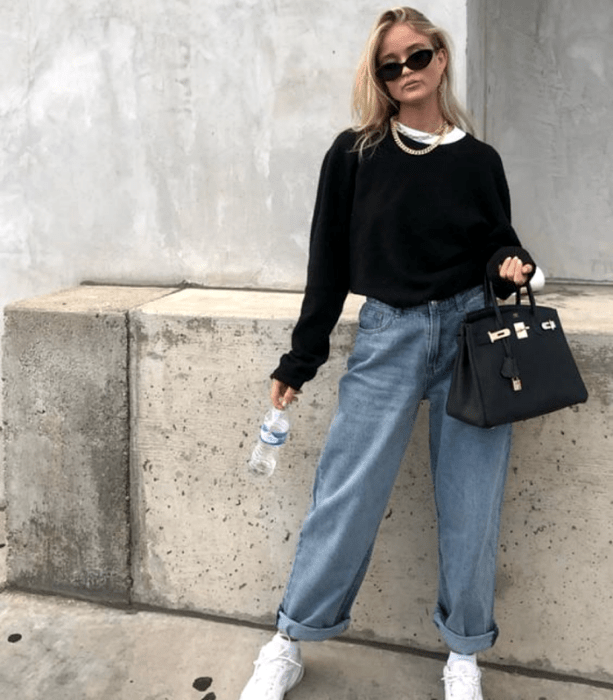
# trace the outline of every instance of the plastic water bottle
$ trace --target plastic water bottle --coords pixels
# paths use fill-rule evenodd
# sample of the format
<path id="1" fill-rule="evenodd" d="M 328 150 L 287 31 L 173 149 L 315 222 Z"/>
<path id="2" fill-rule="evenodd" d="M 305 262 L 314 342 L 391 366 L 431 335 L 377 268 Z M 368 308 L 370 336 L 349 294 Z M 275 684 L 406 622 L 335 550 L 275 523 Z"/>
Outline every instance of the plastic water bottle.
<path id="1" fill-rule="evenodd" d="M 260 432 L 260 437 L 254 448 L 248 464 L 249 473 L 258 476 L 271 476 L 275 469 L 280 449 L 287 439 L 289 428 L 289 421 L 286 410 L 279 410 L 273 407 L 266 413 Z"/>

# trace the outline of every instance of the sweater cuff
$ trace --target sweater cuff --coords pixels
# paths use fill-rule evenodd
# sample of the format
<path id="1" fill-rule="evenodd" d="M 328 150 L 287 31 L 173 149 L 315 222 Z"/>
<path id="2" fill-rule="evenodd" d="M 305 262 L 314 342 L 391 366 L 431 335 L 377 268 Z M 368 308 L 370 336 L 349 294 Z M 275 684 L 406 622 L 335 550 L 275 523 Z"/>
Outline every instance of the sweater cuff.
<path id="1" fill-rule="evenodd" d="M 275 379 L 285 384 L 297 392 L 301 390 L 303 384 L 312 377 L 302 378 L 298 378 L 291 370 L 287 371 L 284 371 L 283 357 L 281 363 L 278 368 L 273 371 L 270 376 L 270 379 Z"/>
<path id="2" fill-rule="evenodd" d="M 486 268 L 486 275 L 491 282 L 497 297 L 504 300 L 517 291 L 518 287 L 513 282 L 502 279 L 499 273 L 499 267 L 507 257 L 518 257 L 524 265 L 528 264 L 532 265 L 532 271 L 528 277 L 528 281 L 531 279 L 536 271 L 536 264 L 528 251 L 519 246 L 504 246 L 497 250 L 487 263 Z"/>

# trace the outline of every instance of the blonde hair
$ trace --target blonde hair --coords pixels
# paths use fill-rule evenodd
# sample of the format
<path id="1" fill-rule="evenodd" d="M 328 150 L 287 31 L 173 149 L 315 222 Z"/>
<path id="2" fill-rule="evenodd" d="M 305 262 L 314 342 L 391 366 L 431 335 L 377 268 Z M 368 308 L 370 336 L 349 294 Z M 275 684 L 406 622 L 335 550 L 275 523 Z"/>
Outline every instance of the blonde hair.
<path id="1" fill-rule="evenodd" d="M 356 149 L 362 154 L 365 148 L 373 147 L 380 143 L 387 134 L 390 117 L 398 112 L 399 105 L 389 94 L 385 85 L 375 74 L 377 67 L 377 55 L 386 32 L 395 24 L 405 22 L 417 32 L 428 36 L 436 52 L 444 48 L 447 55 L 447 64 L 442 76 L 439 92 L 439 102 L 443 117 L 451 124 L 457 126 L 470 133 L 475 133 L 472 121 L 454 93 L 453 84 L 452 47 L 449 35 L 442 29 L 436 26 L 419 11 L 408 7 L 399 7 L 387 11 L 379 17 L 372 30 L 357 70 L 353 93 L 353 114 L 355 121 L 353 129 L 361 134 L 356 143 Z"/>

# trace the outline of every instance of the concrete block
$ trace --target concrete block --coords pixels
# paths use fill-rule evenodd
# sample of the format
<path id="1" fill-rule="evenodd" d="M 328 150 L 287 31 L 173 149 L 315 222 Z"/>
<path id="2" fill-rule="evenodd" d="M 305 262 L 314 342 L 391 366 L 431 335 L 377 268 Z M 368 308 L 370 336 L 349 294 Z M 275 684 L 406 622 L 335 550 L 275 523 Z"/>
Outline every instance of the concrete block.
<path id="1" fill-rule="evenodd" d="M 0 512 L 0 589 L 5 587 L 7 579 L 7 547 L 6 524 L 6 510 L 2 509 Z"/>
<path id="2" fill-rule="evenodd" d="M 34 590 L 68 593 L 114 601 L 128 601 L 130 589 L 130 540 L 128 462 L 129 454 L 128 357 L 127 308 L 168 293 L 168 289 L 81 287 L 10 305 L 5 309 L 4 363 L 4 412 L 6 447 L 9 555 L 8 562 L 8 584 Z"/>
<path id="3" fill-rule="evenodd" d="M 307 510 L 316 461 L 336 402 L 336 387 L 352 343 L 358 300 L 353 300 L 335 331 L 331 359 L 305 391 L 294 413 L 291 437 L 278 471 L 269 482 L 252 479 L 246 474 L 246 462 L 267 403 L 268 375 L 287 346 L 301 296 L 258 293 L 187 290 L 143 306 L 131 314 L 133 450 L 132 472 L 135 544 L 133 556 L 135 599 L 140 602 L 272 624 L 291 563 L 300 524 Z M 557 305 L 591 393 L 589 404 L 518 425 L 505 509 L 501 548 L 498 617 L 502 630 L 500 641 L 487 658 L 611 679 L 607 670 L 608 634 L 606 619 L 593 602 L 610 600 L 612 531 L 605 515 L 613 497 L 606 471 L 611 410 L 611 367 L 609 306 L 613 291 L 575 288 L 540 296 L 540 303 Z M 350 636 L 438 650 L 443 648 L 431 620 L 436 594 L 436 529 L 428 465 L 427 410 L 424 406 L 382 526 L 371 567 L 356 603 Z"/>
<path id="4" fill-rule="evenodd" d="M 335 403 L 336 381 L 352 342 L 353 326 L 345 319 L 333 334 L 334 356 L 318 380 L 316 391 L 309 391 L 292 411 L 294 427 L 275 476 L 269 480 L 258 480 L 247 475 L 247 461 L 268 403 L 269 376 L 284 348 L 301 304 L 300 294 L 187 290 L 144 306 L 131 313 L 132 465 L 135 547 L 133 554 L 134 597 L 137 601 L 174 608 L 192 609 L 243 619 L 271 623 L 291 560 L 300 523 L 308 505 L 314 467 Z M 347 305 L 355 316 L 356 301 Z"/>
<path id="5" fill-rule="evenodd" d="M 572 337 L 572 346 L 590 393 L 589 403 L 517 425 L 508 482 L 502 529 L 498 588 L 499 618 L 502 634 L 492 656 L 534 667 L 571 673 L 589 673 L 593 679 L 610 680 L 612 676 L 609 649 L 610 627 L 608 615 L 602 613 L 613 605 L 613 522 L 610 516 L 613 493 L 611 481 L 611 443 L 613 439 L 613 352 L 611 335 L 582 335 Z"/>
<path id="6" fill-rule="evenodd" d="M 4 364 L 10 585 L 118 601 L 138 603 L 271 624 L 282 594 L 302 520 L 308 507 L 315 465 L 335 406 L 337 385 L 353 341 L 359 298 L 350 298 L 332 340 L 332 357 L 294 407 L 291 437 L 272 480 L 250 478 L 245 466 L 268 402 L 269 373 L 286 347 L 302 301 L 299 294 L 188 289 L 179 291 L 81 288 L 8 307 Z M 608 472 L 613 378 L 610 309 L 613 290 L 573 287 L 540 296 L 540 302 L 557 306 L 591 394 L 588 404 L 517 425 L 501 535 L 498 610 L 501 637 L 485 659 L 609 683 L 607 609 L 612 568 L 613 532 L 606 516 L 613 498 Z M 436 596 L 436 528 L 428 464 L 427 406 L 423 407 L 381 529 L 371 566 L 355 607 L 350 637 L 438 651 L 444 649 L 430 620 Z"/>

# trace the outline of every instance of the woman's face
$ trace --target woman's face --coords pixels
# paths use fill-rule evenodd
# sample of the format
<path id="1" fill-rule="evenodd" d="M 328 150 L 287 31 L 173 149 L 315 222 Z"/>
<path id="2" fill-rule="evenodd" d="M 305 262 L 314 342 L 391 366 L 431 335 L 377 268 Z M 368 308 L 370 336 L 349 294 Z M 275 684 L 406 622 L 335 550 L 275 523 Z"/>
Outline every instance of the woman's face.
<path id="1" fill-rule="evenodd" d="M 413 106 L 425 105 L 433 100 L 438 100 L 437 90 L 447 63 L 447 56 L 445 50 L 441 49 L 435 53 L 429 65 L 421 70 L 412 70 L 405 66 L 400 76 L 394 80 L 384 83 L 391 97 L 402 105 Z M 389 62 L 402 63 L 411 55 L 421 49 L 433 49 L 432 45 L 429 37 L 414 30 L 408 23 L 397 23 L 390 28 L 384 36 L 377 57 L 377 67 Z"/>

